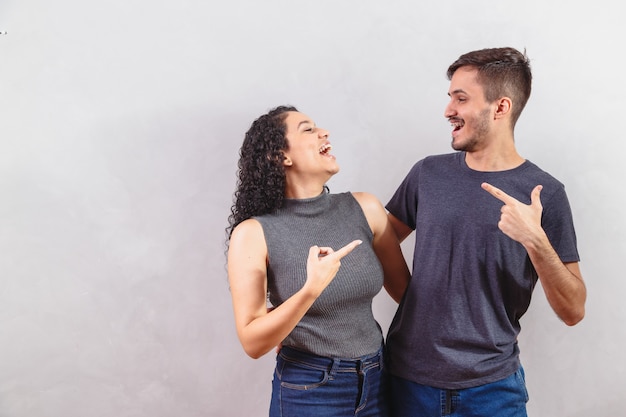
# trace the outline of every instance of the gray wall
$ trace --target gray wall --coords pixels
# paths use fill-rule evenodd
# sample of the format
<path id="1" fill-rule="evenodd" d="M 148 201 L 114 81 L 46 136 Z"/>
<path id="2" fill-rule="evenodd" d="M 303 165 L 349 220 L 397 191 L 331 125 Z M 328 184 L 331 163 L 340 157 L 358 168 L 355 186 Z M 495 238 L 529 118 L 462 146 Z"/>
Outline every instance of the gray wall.
<path id="1" fill-rule="evenodd" d="M 372 192 L 385 202 L 414 162 L 428 154 L 450 152 L 450 126 L 443 117 L 448 85 L 444 69 L 464 51 L 506 45 L 527 49 L 535 72 L 534 92 L 515 135 L 520 152 L 565 183 L 572 203 L 589 294 L 587 318 L 575 328 L 565 327 L 550 310 L 540 287 L 524 320 L 520 343 L 528 380 L 531 417 L 624 415 L 620 400 L 626 385 L 624 275 L 626 224 L 624 218 L 623 103 L 626 93 L 622 80 L 625 5 L 620 0 L 495 2 L 485 0 L 437 2 L 350 0 L 285 1 L 117 0 L 1 0 L 0 9 L 0 63 L 0 417 L 265 416 L 268 404 L 273 359 L 271 353 L 256 361 L 246 357 L 235 335 L 225 268 L 224 231 L 233 193 L 238 149 L 251 120 L 277 104 L 292 103 L 330 131 L 342 172 L 330 182 L 332 191 L 359 190 Z M 385 293 L 376 298 L 375 312 L 385 330 L 396 308 Z M 410 258 L 410 241 L 403 247 Z"/>

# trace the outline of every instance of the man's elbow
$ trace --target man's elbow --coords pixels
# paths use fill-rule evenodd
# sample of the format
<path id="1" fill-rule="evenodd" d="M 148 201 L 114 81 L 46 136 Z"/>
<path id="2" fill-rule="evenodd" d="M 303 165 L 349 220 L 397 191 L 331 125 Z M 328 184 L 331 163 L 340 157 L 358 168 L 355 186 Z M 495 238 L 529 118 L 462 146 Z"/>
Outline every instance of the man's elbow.
<path id="1" fill-rule="evenodd" d="M 568 326 L 573 326 L 577 324 L 582 321 L 585 315 L 585 311 L 584 307 L 581 307 L 567 316 L 562 318 L 563 322 Z"/>

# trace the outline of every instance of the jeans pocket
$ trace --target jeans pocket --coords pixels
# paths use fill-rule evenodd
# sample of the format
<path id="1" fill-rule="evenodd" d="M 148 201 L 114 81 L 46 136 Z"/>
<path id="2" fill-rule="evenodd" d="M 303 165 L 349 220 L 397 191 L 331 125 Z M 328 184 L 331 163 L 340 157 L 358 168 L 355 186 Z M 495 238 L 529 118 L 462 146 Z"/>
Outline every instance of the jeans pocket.
<path id="1" fill-rule="evenodd" d="M 524 371 L 522 367 L 521 367 L 516 371 L 515 376 L 515 378 L 518 384 L 520 391 L 523 395 L 526 403 L 529 401 L 529 397 L 525 381 L 525 375 Z"/>
<path id="2" fill-rule="evenodd" d="M 280 373 L 280 383 L 282 387 L 297 390 L 311 390 L 326 384 L 329 379 L 329 375 L 327 370 L 318 369 L 310 367 L 304 364 L 285 362 Z"/>

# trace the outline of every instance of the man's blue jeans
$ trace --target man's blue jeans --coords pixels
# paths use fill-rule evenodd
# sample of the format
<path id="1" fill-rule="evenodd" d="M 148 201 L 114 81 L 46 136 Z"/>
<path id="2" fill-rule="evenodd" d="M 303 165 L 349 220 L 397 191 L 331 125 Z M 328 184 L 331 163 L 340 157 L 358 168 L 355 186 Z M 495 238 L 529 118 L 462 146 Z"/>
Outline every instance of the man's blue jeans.
<path id="1" fill-rule="evenodd" d="M 309 354 L 284 346 L 278 355 L 274 376 L 269 417 L 341 417 L 345 416 L 372 417 L 389 417 L 386 376 L 383 370 L 383 359 L 382 350 L 371 356 L 354 359 L 328 358 Z"/>
<path id="2" fill-rule="evenodd" d="M 440 417 L 444 416 L 455 417 L 527 417 L 526 406 L 528 395 L 526 388 L 523 369 L 520 367 L 515 373 L 504 379 L 491 383 L 471 388 L 454 390 L 441 389 L 423 385 L 394 376 L 390 376 L 390 387 L 392 410 L 392 417 Z"/>

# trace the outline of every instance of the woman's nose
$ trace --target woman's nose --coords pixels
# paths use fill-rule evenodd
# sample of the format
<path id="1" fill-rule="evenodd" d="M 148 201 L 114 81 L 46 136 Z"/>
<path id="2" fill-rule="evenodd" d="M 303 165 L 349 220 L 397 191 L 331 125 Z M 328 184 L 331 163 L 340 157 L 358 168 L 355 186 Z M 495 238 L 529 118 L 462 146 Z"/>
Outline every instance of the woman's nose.
<path id="1" fill-rule="evenodd" d="M 325 129 L 320 128 L 318 132 L 319 137 L 328 137 L 330 132 Z"/>

